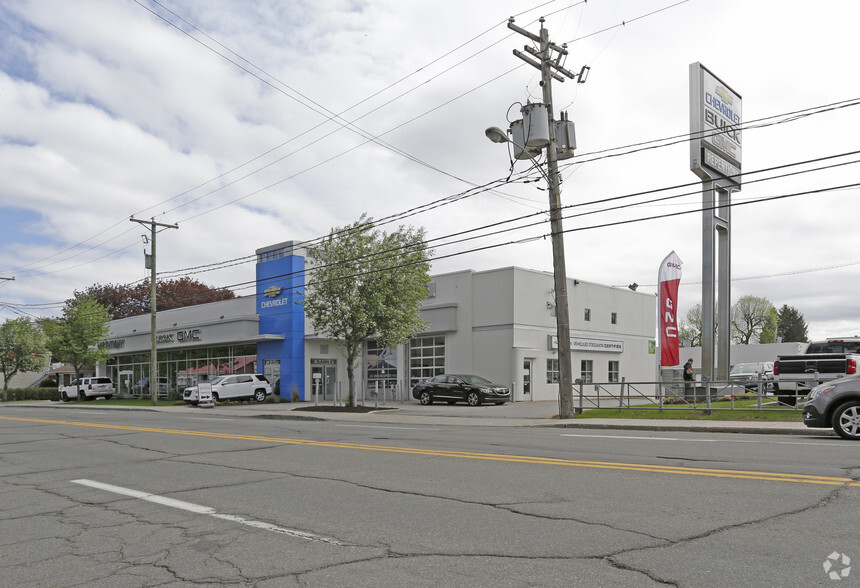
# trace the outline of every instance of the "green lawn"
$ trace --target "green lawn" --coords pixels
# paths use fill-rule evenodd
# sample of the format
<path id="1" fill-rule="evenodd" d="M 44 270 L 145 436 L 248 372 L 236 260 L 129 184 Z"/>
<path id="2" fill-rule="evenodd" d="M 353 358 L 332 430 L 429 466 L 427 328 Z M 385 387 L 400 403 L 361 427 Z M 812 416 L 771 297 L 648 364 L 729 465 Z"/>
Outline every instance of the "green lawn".
<path id="1" fill-rule="evenodd" d="M 84 406 L 102 406 L 106 405 L 115 406 L 144 407 L 149 407 L 153 406 L 150 398 L 146 397 L 142 398 L 112 398 L 107 400 L 100 398 L 84 401 L 71 400 L 68 403 L 58 402 L 60 404 L 78 404 Z M 158 406 L 171 406 L 183 404 L 183 401 L 171 400 L 158 400 Z"/>
<path id="2" fill-rule="evenodd" d="M 582 414 L 574 416 L 578 419 L 597 418 L 689 420 L 750 421 L 769 421 L 802 422 L 802 410 L 791 407 L 780 406 L 768 399 L 759 411 L 756 399 L 740 399 L 734 401 L 734 409 L 731 401 L 712 401 L 710 410 L 702 402 L 694 408 L 688 405 L 664 405 L 662 411 L 655 405 L 644 408 L 625 408 L 621 411 L 617 408 L 586 409 Z"/>

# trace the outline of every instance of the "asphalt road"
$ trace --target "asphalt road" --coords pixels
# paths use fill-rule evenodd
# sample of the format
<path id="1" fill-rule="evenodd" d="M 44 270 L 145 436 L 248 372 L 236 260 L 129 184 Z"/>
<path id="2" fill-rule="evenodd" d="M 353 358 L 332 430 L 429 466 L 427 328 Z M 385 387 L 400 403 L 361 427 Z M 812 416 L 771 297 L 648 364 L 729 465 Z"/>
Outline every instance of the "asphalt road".
<path id="1" fill-rule="evenodd" d="M 425 423 L 363 420 L 278 420 L 202 411 L 153 412 L 6 407 L 0 413 L 0 585 L 5 586 L 590 586 L 860 586 L 860 570 L 849 571 L 843 555 L 860 563 L 858 445 L 826 436 L 769 435 L 458 425 L 455 417 Z"/>

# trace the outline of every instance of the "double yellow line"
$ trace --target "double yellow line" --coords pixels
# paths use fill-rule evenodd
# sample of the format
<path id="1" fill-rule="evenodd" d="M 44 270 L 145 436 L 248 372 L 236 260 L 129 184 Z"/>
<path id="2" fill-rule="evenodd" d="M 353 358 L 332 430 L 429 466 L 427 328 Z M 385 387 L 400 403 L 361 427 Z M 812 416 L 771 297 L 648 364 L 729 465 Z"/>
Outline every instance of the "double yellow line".
<path id="1" fill-rule="evenodd" d="M 574 467 L 697 476 L 813 484 L 836 486 L 860 487 L 860 483 L 850 478 L 735 470 L 712 469 L 578 460 L 458 451 L 395 447 L 355 443 L 316 441 L 299 439 L 193 431 L 171 429 L 39 419 L 19 418 L 0 416 L 0 420 L 26 422 L 164 434 L 299 445 L 318 447 L 405 454 L 530 464 Z"/>

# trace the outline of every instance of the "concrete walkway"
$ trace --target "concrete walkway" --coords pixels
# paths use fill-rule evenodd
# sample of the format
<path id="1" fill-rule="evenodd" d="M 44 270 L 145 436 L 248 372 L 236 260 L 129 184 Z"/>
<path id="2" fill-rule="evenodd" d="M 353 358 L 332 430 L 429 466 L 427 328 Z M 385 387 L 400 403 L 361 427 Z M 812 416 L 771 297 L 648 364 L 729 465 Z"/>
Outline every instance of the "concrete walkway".
<path id="1" fill-rule="evenodd" d="M 74 402 L 68 403 L 44 401 L 0 404 L 0 414 L 13 417 L 16 408 L 51 408 L 60 411 L 83 410 L 127 410 L 164 412 L 180 414 L 206 414 L 210 416 L 282 419 L 339 421 L 396 425 L 421 425 L 489 427 L 556 427 L 560 428 L 665 431 L 717 432 L 728 433 L 809 435 L 831 437 L 836 436 L 830 429 L 809 429 L 800 422 L 675 420 L 661 419 L 596 419 L 579 417 L 568 420 L 558 420 L 558 404 L 554 401 L 522 402 L 472 407 L 461 404 L 454 405 L 438 404 L 423 406 L 414 401 L 381 403 L 379 409 L 364 413 L 308 410 L 314 407 L 314 402 L 282 403 L 251 403 L 220 405 L 208 408 L 185 405 L 153 407 L 125 407 L 111 406 L 96 400 L 83 403 Z M 332 404 L 320 402 L 320 408 L 327 409 Z M 368 408 L 375 406 L 366 402 Z"/>

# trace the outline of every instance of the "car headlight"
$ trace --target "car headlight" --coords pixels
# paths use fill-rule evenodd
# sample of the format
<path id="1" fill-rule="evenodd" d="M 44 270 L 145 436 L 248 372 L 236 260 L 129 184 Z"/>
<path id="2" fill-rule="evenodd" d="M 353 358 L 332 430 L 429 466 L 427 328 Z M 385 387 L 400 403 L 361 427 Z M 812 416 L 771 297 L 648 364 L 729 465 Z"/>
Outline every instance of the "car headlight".
<path id="1" fill-rule="evenodd" d="M 811 390 L 807 398 L 811 401 L 820 395 L 830 391 L 835 387 L 832 385 L 826 384 L 817 386 Z"/>

